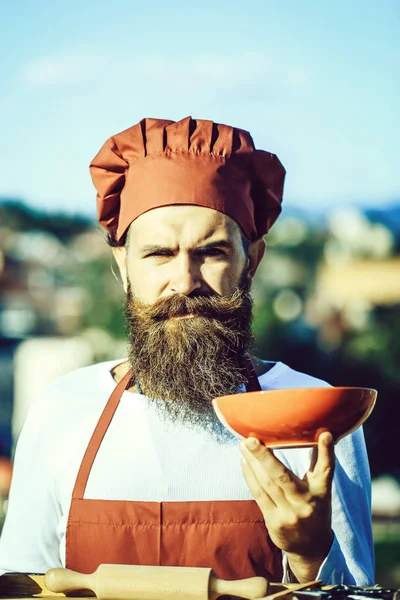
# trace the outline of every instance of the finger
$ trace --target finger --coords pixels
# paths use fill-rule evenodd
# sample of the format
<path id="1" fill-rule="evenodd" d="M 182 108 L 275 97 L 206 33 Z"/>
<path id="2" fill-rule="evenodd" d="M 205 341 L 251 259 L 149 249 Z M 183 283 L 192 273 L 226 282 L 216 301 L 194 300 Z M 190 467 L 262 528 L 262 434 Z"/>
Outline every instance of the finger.
<path id="1" fill-rule="evenodd" d="M 241 443 L 240 447 L 243 457 L 258 483 L 276 505 L 281 505 L 285 503 L 285 498 L 282 489 L 270 478 L 268 471 L 268 455 L 271 451 L 263 445 L 255 438 L 249 438 Z"/>
<path id="2" fill-rule="evenodd" d="M 323 432 L 318 439 L 318 456 L 313 472 L 313 482 L 321 487 L 321 493 L 325 493 L 330 487 L 334 473 L 335 460 L 334 443 L 333 438 L 330 432 Z"/>
<path id="3" fill-rule="evenodd" d="M 316 445 L 312 448 L 311 461 L 309 471 L 309 472 L 313 472 L 315 468 L 317 462 L 318 454 L 318 446 Z"/>
<path id="4" fill-rule="evenodd" d="M 276 505 L 272 499 L 264 489 L 263 489 L 246 460 L 242 457 L 241 464 L 242 468 L 242 472 L 251 494 L 258 505 L 260 509 L 263 513 L 268 512 L 276 508 Z"/>
<path id="5" fill-rule="evenodd" d="M 270 449 L 266 447 L 255 438 L 249 438 L 240 443 L 242 453 L 259 482 L 276 504 L 282 504 L 286 499 L 286 495 L 295 494 L 297 489 L 297 485 L 300 480 L 280 461 L 274 455 Z"/>

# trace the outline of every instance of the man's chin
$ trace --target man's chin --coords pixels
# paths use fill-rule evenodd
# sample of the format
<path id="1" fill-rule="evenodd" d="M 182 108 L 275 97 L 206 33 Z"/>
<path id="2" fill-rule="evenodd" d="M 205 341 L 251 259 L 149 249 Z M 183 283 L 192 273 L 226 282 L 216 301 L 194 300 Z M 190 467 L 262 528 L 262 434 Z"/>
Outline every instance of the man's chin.
<path id="1" fill-rule="evenodd" d="M 172 298 L 154 307 L 144 306 L 129 294 L 126 312 L 130 346 L 129 357 L 130 363 L 145 395 L 154 400 L 157 407 L 166 419 L 193 427 L 218 431 L 219 426 L 212 405 L 212 398 L 237 392 L 240 385 L 247 382 L 247 356 L 252 343 L 251 324 L 251 298 L 248 290 L 236 290 L 229 298 L 199 298 L 194 302 L 180 298 Z"/>

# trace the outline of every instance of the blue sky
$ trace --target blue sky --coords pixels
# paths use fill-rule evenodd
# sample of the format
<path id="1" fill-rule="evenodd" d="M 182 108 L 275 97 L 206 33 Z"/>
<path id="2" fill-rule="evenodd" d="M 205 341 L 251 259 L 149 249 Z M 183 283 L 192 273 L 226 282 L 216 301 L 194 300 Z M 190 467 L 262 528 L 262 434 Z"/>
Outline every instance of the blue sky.
<path id="1" fill-rule="evenodd" d="M 87 170 L 89 162 L 107 138 L 148 116 L 177 120 L 189 115 L 237 126 L 251 131 L 257 147 L 276 153 L 287 169 L 285 196 L 287 204 L 323 209 L 351 202 L 375 205 L 400 198 L 400 2 L 396 0 L 262 0 L 138 2 L 128 1 L 3 0 L 0 9 L 0 121 L 0 194 L 22 198 L 36 207 L 95 214 L 95 193 Z"/>

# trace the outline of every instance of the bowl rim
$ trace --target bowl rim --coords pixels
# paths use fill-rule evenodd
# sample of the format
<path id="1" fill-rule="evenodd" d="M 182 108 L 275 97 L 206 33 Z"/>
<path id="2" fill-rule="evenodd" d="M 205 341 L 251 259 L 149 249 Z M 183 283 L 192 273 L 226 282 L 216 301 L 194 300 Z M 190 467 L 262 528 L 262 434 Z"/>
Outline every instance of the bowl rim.
<path id="1" fill-rule="evenodd" d="M 224 398 L 230 398 L 245 397 L 246 395 L 263 394 L 267 394 L 271 393 L 276 394 L 286 394 L 294 391 L 298 392 L 302 391 L 307 392 L 318 392 L 322 393 L 333 390 L 345 391 L 360 390 L 375 393 L 375 401 L 378 394 L 378 390 L 371 388 L 359 386 L 323 386 L 319 387 L 309 387 L 291 388 L 258 390 L 254 391 L 246 392 L 242 392 L 220 396 L 213 398 L 212 402 Z"/>

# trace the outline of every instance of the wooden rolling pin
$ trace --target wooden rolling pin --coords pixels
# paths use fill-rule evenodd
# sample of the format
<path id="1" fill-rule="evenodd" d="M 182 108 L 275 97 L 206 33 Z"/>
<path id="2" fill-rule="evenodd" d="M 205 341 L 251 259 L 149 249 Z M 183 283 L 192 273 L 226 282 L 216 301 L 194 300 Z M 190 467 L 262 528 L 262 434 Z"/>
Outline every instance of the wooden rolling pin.
<path id="1" fill-rule="evenodd" d="M 220 580 L 210 568 L 175 567 L 101 564 L 93 574 L 83 574 L 66 569 L 59 568 L 51 569 L 45 574 L 45 587 L 54 592 L 62 592 L 66 593 L 81 590 L 90 590 L 94 592 L 99 600 L 214 600 L 222 595 L 232 595 L 251 600 L 263 597 L 267 593 L 268 581 L 262 577 L 255 577 L 234 581 Z"/>

